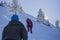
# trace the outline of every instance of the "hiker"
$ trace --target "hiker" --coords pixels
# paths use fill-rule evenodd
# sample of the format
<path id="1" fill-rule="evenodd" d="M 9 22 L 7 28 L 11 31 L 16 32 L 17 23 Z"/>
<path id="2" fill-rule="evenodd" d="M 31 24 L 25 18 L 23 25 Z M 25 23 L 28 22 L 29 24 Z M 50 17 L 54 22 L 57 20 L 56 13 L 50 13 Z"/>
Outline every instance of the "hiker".
<path id="1" fill-rule="evenodd" d="M 23 40 L 21 39 L 25 40 L 28 40 L 28 35 L 26 30 L 24 26 L 20 21 L 19 23 L 19 19 L 17 15 L 13 15 L 11 18 L 11 20 L 8 24 L 4 29 L 2 35 L 2 40 Z"/>
<path id="2" fill-rule="evenodd" d="M 33 24 L 31 20 L 32 19 L 27 18 L 26 23 L 27 21 L 27 25 L 28 33 L 30 31 L 31 34 L 32 32 L 32 30 Z"/>

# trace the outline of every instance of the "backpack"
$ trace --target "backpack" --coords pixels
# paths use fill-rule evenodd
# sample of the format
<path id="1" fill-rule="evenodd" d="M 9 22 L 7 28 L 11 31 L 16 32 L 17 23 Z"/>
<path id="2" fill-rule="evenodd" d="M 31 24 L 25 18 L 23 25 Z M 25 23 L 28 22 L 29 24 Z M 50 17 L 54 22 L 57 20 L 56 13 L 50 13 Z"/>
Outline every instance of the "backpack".
<path id="1" fill-rule="evenodd" d="M 21 38 L 24 40 L 24 39 L 27 40 L 27 32 L 24 26 L 21 22 L 15 20 L 11 20 L 13 21 L 10 21 L 8 25 L 4 28 L 2 36 L 2 40 L 8 39 L 9 38 L 19 40 L 21 40 Z M 25 35 L 25 36 L 24 37 L 24 35 Z"/>
<path id="2" fill-rule="evenodd" d="M 32 21 L 30 19 L 28 22 L 29 25 L 32 25 Z"/>

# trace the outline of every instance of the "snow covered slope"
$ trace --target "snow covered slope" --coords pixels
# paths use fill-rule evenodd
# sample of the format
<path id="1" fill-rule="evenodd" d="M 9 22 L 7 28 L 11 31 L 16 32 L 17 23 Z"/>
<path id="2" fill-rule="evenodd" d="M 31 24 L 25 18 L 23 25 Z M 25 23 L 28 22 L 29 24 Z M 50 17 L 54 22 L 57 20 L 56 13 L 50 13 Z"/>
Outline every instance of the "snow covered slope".
<path id="1" fill-rule="evenodd" d="M 33 33 L 31 35 L 29 31 L 28 33 L 28 40 L 60 40 L 60 29 L 56 29 L 55 27 L 51 26 L 47 26 L 43 24 L 36 21 L 35 22 L 36 19 L 32 16 L 25 13 L 18 13 L 20 14 L 16 14 L 18 15 L 20 19 L 19 19 L 24 25 L 26 27 L 26 19 L 29 18 L 33 21 Z M 2 8 L 1 6 L 0 9 L 0 40 L 1 40 L 3 28 L 7 25 L 10 20 L 10 18 L 12 15 L 13 14 L 9 14 L 6 7 Z M 27 29 L 28 28 L 26 28 L 26 29 Z"/>
<path id="2" fill-rule="evenodd" d="M 32 34 L 28 33 L 28 40 L 60 40 L 60 29 L 57 29 L 52 26 L 47 26 L 43 24 L 36 21 L 34 20 L 37 20 L 33 17 L 29 15 L 25 14 L 21 14 L 23 13 L 19 14 L 20 18 L 20 20 L 25 26 L 26 28 L 26 19 L 29 18 L 33 21 L 33 33 Z"/>

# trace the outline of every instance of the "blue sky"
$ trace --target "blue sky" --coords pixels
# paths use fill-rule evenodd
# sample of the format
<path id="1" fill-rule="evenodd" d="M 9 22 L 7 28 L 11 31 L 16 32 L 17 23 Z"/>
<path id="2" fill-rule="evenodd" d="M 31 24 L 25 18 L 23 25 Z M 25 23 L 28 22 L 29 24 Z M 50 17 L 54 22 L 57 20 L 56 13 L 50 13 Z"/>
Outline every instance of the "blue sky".
<path id="1" fill-rule="evenodd" d="M 42 10 L 44 13 L 45 14 L 48 16 L 49 21 L 53 24 L 54 24 L 54 23 L 58 18 L 60 20 L 59 16 L 60 18 L 60 0 L 20 0 L 21 5 L 23 9 L 26 13 L 31 15 L 35 17 L 37 17 L 38 13 L 38 11 L 41 7 L 42 9 Z M 8 2 L 11 0 L 4 0 Z"/>

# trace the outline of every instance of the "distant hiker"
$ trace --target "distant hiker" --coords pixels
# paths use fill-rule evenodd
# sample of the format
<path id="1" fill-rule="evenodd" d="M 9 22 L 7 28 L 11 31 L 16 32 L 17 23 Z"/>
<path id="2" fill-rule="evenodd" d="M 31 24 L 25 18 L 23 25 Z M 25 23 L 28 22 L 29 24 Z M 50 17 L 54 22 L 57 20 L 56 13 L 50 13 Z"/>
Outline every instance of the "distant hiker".
<path id="1" fill-rule="evenodd" d="M 32 19 L 27 18 L 26 23 L 27 21 L 27 25 L 28 33 L 30 31 L 31 34 L 32 32 L 32 30 L 33 24 L 31 20 Z"/>
<path id="2" fill-rule="evenodd" d="M 19 19 L 17 15 L 13 15 L 11 18 L 11 20 L 8 24 L 4 29 L 2 35 L 2 40 L 23 40 L 21 39 L 25 40 L 28 40 L 28 34 L 24 26 L 20 21 L 19 23 Z"/>

